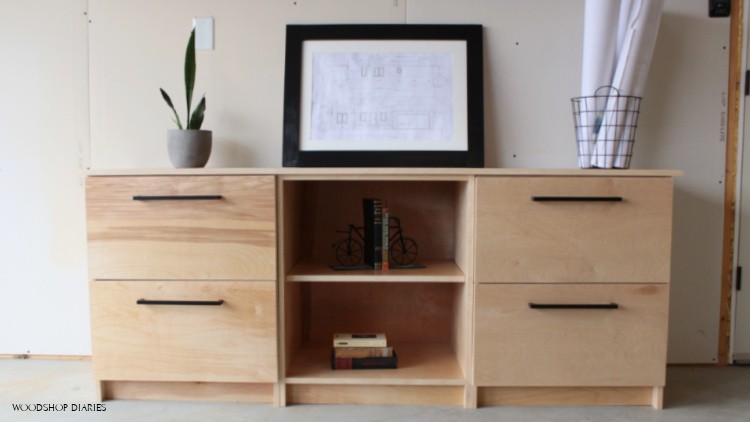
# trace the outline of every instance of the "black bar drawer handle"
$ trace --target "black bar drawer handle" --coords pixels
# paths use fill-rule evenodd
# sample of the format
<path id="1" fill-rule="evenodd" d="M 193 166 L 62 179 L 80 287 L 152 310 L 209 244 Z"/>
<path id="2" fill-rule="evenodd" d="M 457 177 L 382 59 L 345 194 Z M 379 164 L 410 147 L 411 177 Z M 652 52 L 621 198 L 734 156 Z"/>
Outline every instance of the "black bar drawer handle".
<path id="1" fill-rule="evenodd" d="M 172 195 L 160 196 L 136 195 L 131 198 L 136 201 L 154 201 L 177 200 L 218 200 L 222 199 L 222 195 Z"/>
<path id="2" fill-rule="evenodd" d="M 547 304 L 529 303 L 529 307 L 532 309 L 563 309 L 567 310 L 586 309 L 594 310 L 601 309 L 619 309 L 619 305 L 617 303 L 601 304 Z"/>
<path id="3" fill-rule="evenodd" d="M 223 304 L 225 300 L 207 301 L 199 301 L 167 300 L 155 300 L 139 299 L 135 302 L 139 305 L 172 305 L 195 306 L 219 306 Z"/>
<path id="4" fill-rule="evenodd" d="M 622 202 L 623 198 L 619 196 L 532 196 L 532 200 L 538 202 Z"/>

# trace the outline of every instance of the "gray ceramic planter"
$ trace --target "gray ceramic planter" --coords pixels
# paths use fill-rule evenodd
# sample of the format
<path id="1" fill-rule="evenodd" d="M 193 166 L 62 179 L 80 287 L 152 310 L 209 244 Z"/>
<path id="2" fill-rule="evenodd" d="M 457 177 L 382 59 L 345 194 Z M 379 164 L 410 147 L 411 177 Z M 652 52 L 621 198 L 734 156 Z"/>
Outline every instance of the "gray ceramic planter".
<path id="1" fill-rule="evenodd" d="M 205 166 L 210 156 L 212 144 L 212 132 L 207 130 L 198 130 L 190 129 L 186 130 L 174 129 L 170 129 L 167 134 L 168 140 L 167 147 L 170 160 L 175 168 L 197 168 Z"/>

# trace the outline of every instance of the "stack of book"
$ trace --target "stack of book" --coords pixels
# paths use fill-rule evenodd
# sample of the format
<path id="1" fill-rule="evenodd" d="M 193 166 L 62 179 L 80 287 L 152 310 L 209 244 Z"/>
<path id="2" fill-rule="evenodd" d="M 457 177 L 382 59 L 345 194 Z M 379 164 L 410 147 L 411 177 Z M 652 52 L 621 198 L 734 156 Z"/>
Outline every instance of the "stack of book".
<path id="1" fill-rule="evenodd" d="M 361 334 L 341 333 L 336 333 L 333 338 L 333 349 L 331 353 L 331 368 L 335 370 L 342 369 L 375 369 L 396 368 L 398 360 L 397 356 L 393 348 L 388 346 L 386 337 L 384 333 L 365 333 Z"/>

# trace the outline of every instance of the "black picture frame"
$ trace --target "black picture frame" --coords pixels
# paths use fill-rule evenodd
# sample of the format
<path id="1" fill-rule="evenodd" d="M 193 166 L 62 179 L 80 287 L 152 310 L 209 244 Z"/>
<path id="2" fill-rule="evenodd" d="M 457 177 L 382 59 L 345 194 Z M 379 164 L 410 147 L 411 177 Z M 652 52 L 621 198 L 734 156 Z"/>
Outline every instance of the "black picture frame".
<path id="1" fill-rule="evenodd" d="M 387 24 L 361 25 L 287 25 L 286 38 L 283 132 L 283 167 L 484 167 L 483 55 L 482 25 Z M 463 119 L 454 131 L 462 137 L 459 148 L 441 149 L 422 148 L 414 151 L 406 147 L 395 149 L 381 149 L 376 140 L 369 140 L 366 149 L 350 150 L 345 147 L 308 150 L 300 145 L 303 131 L 301 120 L 303 113 L 309 110 L 303 102 L 303 72 L 312 72 L 305 68 L 303 54 L 306 43 L 311 41 L 334 41 L 326 44 L 335 46 L 337 41 L 365 41 L 372 45 L 377 45 L 379 41 L 432 42 L 440 48 L 440 41 L 449 41 L 465 50 L 465 80 L 450 79 L 452 84 L 465 84 L 465 109 L 453 111 Z"/>

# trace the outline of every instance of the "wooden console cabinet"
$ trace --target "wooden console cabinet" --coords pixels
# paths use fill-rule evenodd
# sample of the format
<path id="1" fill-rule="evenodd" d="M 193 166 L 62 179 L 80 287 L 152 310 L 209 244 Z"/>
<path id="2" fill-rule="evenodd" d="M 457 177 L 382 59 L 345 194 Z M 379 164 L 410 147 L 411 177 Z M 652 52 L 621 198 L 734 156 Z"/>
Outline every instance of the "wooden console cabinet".
<path id="1" fill-rule="evenodd" d="M 284 405 L 294 403 L 344 403 L 451 404 L 469 407 L 508 404 L 648 404 L 661 408 L 665 378 L 672 220 L 672 179 L 680 172 L 477 169 L 201 169 L 94 173 L 86 179 L 94 373 L 101 386 L 101 398 L 166 398 L 259 401 Z M 420 269 L 334 271 L 333 246 L 349 223 L 362 224 L 361 199 L 378 196 L 401 221 L 405 235 L 418 240 Z M 400 357 L 397 370 L 331 371 L 329 357 L 333 332 L 384 331 Z"/>

